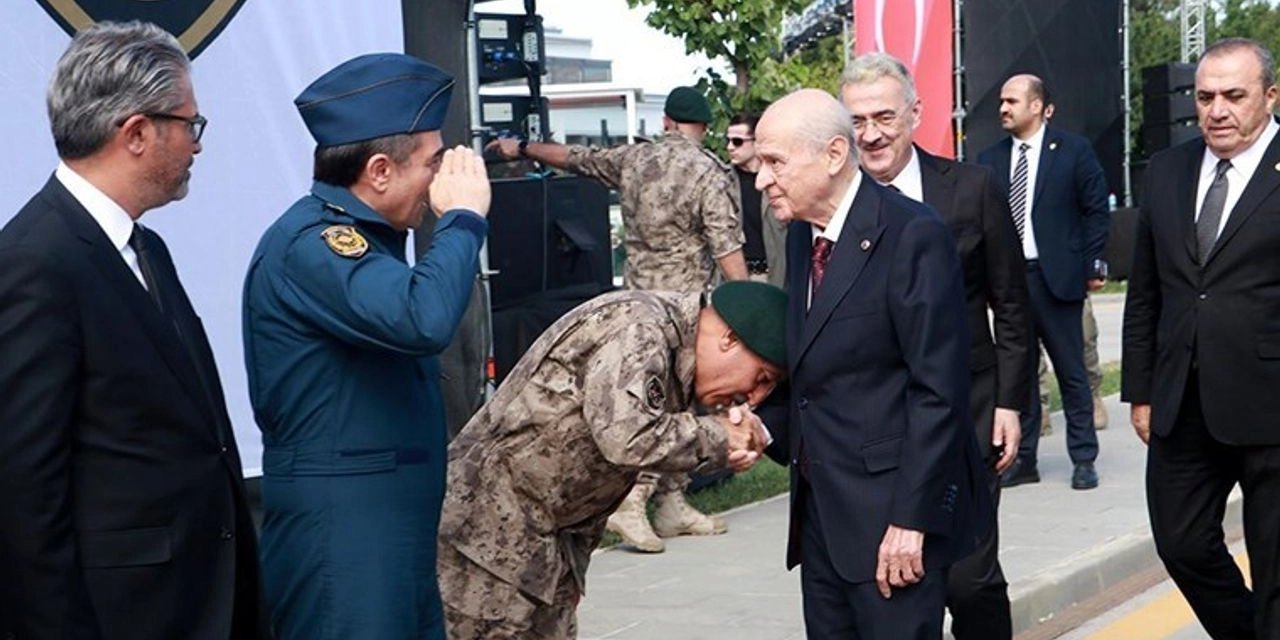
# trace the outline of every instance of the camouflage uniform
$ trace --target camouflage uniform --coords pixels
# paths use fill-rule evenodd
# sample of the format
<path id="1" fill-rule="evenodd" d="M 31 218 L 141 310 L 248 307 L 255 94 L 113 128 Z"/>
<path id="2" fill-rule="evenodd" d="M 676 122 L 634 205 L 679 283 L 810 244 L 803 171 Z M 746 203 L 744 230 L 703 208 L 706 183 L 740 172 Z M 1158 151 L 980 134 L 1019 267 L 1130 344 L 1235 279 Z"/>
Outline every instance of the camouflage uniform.
<path id="1" fill-rule="evenodd" d="M 607 517 L 629 491 L 641 467 L 674 472 L 726 467 L 728 441 L 716 418 L 693 414 L 694 342 L 702 297 L 698 294 L 619 292 L 601 296 L 562 317 L 534 343 L 484 408 L 467 425 L 449 447 L 448 486 L 440 529 L 440 581 L 450 638 L 571 638 L 576 603 L 582 592 L 590 555 L 601 537 Z"/>
<path id="2" fill-rule="evenodd" d="M 566 169 L 593 178 L 620 192 L 626 251 L 625 286 L 629 289 L 691 292 L 708 290 L 712 286 L 716 267 L 714 260 L 740 250 L 746 239 L 741 226 L 738 187 L 728 167 L 696 141 L 678 132 L 667 132 L 659 142 L 633 144 L 604 149 L 570 145 Z"/>

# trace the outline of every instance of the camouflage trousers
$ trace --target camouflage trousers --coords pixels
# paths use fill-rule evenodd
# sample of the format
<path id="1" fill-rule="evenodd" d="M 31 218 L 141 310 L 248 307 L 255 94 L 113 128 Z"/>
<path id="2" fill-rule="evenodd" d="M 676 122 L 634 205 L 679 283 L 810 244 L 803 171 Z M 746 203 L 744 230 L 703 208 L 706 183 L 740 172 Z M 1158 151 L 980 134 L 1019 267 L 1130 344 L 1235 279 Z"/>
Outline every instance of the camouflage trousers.
<path id="1" fill-rule="evenodd" d="M 681 472 L 673 473 L 665 473 L 649 471 L 640 471 L 635 484 L 647 484 L 654 485 L 653 495 L 682 492 L 690 485 L 690 478 L 688 473 Z"/>
<path id="2" fill-rule="evenodd" d="M 450 640 L 563 640 L 577 637 L 576 614 L 578 590 L 571 574 L 565 573 L 558 584 L 553 605 L 545 605 L 484 569 L 449 545 L 443 543 L 439 548 L 438 566 L 439 586 L 443 600 L 447 635 Z"/>

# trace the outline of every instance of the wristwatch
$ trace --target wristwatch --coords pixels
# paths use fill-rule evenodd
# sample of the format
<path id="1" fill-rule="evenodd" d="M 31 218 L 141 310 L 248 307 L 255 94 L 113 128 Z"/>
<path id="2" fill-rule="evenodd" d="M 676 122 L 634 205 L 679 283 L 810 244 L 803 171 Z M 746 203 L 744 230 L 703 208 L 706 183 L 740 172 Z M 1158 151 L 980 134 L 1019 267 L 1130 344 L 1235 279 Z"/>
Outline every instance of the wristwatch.
<path id="1" fill-rule="evenodd" d="M 518 151 L 520 156 L 525 157 L 527 156 L 527 148 L 529 141 L 524 138 L 520 138 L 518 145 Z"/>

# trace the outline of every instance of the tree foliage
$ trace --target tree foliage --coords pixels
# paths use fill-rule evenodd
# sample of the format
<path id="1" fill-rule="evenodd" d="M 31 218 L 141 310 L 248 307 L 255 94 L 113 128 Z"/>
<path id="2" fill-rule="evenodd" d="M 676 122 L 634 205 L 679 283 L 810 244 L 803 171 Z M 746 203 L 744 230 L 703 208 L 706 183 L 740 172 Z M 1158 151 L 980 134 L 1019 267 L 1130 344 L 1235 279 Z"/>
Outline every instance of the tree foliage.
<path id="1" fill-rule="evenodd" d="M 707 57 L 727 61 L 735 73 L 735 88 L 741 94 L 749 93 L 753 72 L 781 52 L 780 34 L 784 15 L 799 13 L 809 0 L 627 0 L 629 7 L 653 7 L 646 21 L 650 26 L 684 41 L 687 53 L 704 53 Z"/>

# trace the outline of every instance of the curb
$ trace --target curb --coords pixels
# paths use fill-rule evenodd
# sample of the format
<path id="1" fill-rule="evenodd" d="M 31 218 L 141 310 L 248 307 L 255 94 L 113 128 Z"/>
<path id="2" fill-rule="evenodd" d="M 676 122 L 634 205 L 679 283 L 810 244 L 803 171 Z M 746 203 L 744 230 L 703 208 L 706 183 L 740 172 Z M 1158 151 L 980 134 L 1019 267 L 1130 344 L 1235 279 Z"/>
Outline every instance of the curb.
<path id="1" fill-rule="evenodd" d="M 1037 626 L 1063 614 L 1080 603 L 1100 594 L 1133 576 L 1161 566 L 1149 527 L 1115 538 L 1071 557 L 1010 586 L 1009 591 L 1014 636 L 1032 630 Z M 1229 529 L 1242 517 L 1242 496 L 1236 491 L 1228 500 L 1223 525 Z"/>

